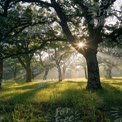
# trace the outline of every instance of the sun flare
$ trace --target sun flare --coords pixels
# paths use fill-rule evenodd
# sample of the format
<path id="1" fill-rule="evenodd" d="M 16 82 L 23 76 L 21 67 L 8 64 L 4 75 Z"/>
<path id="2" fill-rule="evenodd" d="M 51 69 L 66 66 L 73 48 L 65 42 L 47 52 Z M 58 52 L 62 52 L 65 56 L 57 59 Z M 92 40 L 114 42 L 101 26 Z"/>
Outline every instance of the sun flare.
<path id="1" fill-rule="evenodd" d="M 82 48 L 83 47 L 86 45 L 82 42 L 79 42 L 78 45 L 78 47 Z"/>

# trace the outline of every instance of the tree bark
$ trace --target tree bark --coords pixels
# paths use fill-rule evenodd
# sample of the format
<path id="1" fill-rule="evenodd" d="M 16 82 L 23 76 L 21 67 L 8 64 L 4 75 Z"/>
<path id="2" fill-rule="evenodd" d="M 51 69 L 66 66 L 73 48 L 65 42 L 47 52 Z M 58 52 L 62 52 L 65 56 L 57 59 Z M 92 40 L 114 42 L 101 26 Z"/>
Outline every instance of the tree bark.
<path id="1" fill-rule="evenodd" d="M 85 56 L 87 64 L 88 77 L 88 81 L 86 89 L 91 90 L 95 90 L 103 88 L 102 87 L 100 81 L 99 69 L 96 55 L 97 51 L 93 49 L 88 49 Z"/>
<path id="2" fill-rule="evenodd" d="M 3 72 L 3 61 L 4 60 L 0 59 L 0 90 L 2 88 L 2 84 Z"/>

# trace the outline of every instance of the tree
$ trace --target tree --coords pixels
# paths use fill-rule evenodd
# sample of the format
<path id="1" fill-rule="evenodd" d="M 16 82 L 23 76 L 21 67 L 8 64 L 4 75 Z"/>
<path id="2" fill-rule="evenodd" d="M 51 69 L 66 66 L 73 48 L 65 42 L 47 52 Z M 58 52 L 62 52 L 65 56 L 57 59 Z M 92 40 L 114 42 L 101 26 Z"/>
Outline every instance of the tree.
<path id="1" fill-rule="evenodd" d="M 35 56 L 36 57 L 34 57 L 37 63 L 39 63 L 39 67 L 41 68 L 42 72 L 44 72 L 43 79 L 44 80 L 48 79 L 47 78 L 48 73 L 50 69 L 51 69 L 55 66 L 53 61 L 50 57 L 49 55 L 51 54 L 48 53 L 48 49 L 45 49 L 44 47 L 44 49 L 36 51 Z"/>
<path id="2" fill-rule="evenodd" d="M 40 16 L 38 13 L 38 11 L 45 13 L 39 9 L 37 10 L 34 6 L 30 5 L 29 7 L 28 5 L 26 9 L 24 8 L 26 7 L 19 4 L 16 7 L 9 10 L 9 14 L 7 18 L 3 18 L 3 16 L 0 20 L 0 31 L 1 29 L 0 34 L 1 34 L 0 41 L 0 48 L 1 46 L 0 53 L 1 57 L 0 58 L 1 62 L 0 71 L 1 71 L 0 78 L 0 83 L 2 82 L 3 68 L 3 60 L 10 57 L 14 56 L 23 55 L 25 54 L 26 56 L 27 54 L 30 55 L 27 53 L 32 53 L 38 49 L 42 48 L 46 43 L 48 40 L 41 42 L 38 40 L 42 40 L 43 34 L 39 35 L 38 34 L 36 35 L 33 34 L 32 36 L 37 36 L 36 41 L 38 41 L 38 45 L 36 45 L 37 43 L 33 46 L 32 47 L 31 49 L 27 50 L 22 49 L 20 45 L 19 44 L 24 42 L 24 41 L 22 42 L 22 39 L 18 39 L 17 37 L 19 33 L 20 33 L 25 29 L 30 26 L 33 26 L 41 24 L 45 24 L 45 22 L 47 22 L 46 18 L 39 19 L 37 19 L 41 17 Z M 41 28 L 40 30 L 36 29 L 36 32 L 41 31 Z M 42 32 L 46 33 L 43 28 Z M 47 24 L 50 24 L 50 22 L 48 21 L 49 23 Z M 26 39 L 25 44 L 27 41 Z M 33 20 L 34 17 L 34 22 Z M 50 21 L 52 21 L 51 19 Z M 45 39 L 47 39 L 46 37 Z"/>
<path id="3" fill-rule="evenodd" d="M 110 43 L 108 47 L 106 46 L 105 48 L 105 45 L 101 45 L 98 50 L 98 52 L 99 50 L 98 57 L 99 64 L 103 64 L 105 72 L 105 78 L 110 79 L 112 78 L 112 69 L 113 67 L 117 67 L 121 65 L 121 56 L 122 58 L 121 51 L 122 49 L 118 47 L 118 45 L 115 47 L 110 47 Z"/>
<path id="4" fill-rule="evenodd" d="M 30 82 L 32 78 L 31 62 L 33 55 L 38 48 L 39 46 L 40 48 L 40 43 L 44 44 L 43 43 L 43 42 L 39 37 L 38 39 L 38 35 L 37 30 L 36 32 L 34 27 L 32 30 L 31 26 L 29 29 L 29 27 L 27 28 L 21 33 L 16 36 L 15 39 L 16 40 L 13 46 L 13 50 L 17 50 L 16 51 L 18 50 L 24 53 L 26 53 L 18 56 L 17 57 L 18 59 L 21 64 L 25 70 L 26 72 L 26 82 Z M 31 50 L 34 50 L 30 53 L 27 53 Z"/>
<path id="5" fill-rule="evenodd" d="M 78 54 L 77 54 L 75 59 L 77 60 L 77 66 L 81 66 L 83 68 L 85 77 L 87 79 L 88 78 L 87 69 L 86 61 L 85 61 L 84 57 Z"/>
<path id="6" fill-rule="evenodd" d="M 65 76 L 67 68 L 69 68 L 74 60 L 75 60 L 75 53 L 71 52 L 70 51 L 70 55 L 62 60 L 62 79 L 65 79 Z"/>
<path id="7" fill-rule="evenodd" d="M 17 75 L 19 72 L 21 68 L 20 64 L 16 58 L 13 58 L 13 59 L 12 58 L 9 58 L 4 61 L 4 74 L 8 74 L 8 75 L 11 75 L 11 78 L 13 78 L 15 81 L 17 77 Z M 7 77 L 10 78 L 9 76 Z M 9 72 L 9 73 L 8 73 Z M 4 75 L 5 76 L 5 75 Z M 5 78 L 5 77 L 4 78 Z"/>
<path id="8" fill-rule="evenodd" d="M 108 38 L 113 38 L 117 43 L 117 39 L 121 34 L 122 29 L 121 26 L 113 28 L 111 33 L 107 34 L 104 30 L 105 24 L 105 19 L 109 17 L 113 11 L 110 8 L 112 5 L 116 0 L 107 1 L 101 0 L 91 0 L 87 1 L 83 0 L 84 1 L 75 0 L 67 1 L 69 0 L 62 1 L 50 0 L 50 2 L 49 2 L 41 0 L 32 1 L 34 0 L 27 1 L 29 0 L 19 0 L 15 1 L 11 0 L 6 0 L 3 2 L 1 2 L 1 7 L 3 8 L 3 12 L 1 12 L 0 16 L 6 16 L 8 8 L 16 3 L 21 1 L 24 2 L 32 2 L 36 3 L 36 5 L 45 9 L 49 12 L 50 10 L 50 17 L 52 13 L 52 16 L 58 24 L 60 29 L 61 27 L 63 32 L 65 36 L 65 37 L 75 49 L 85 57 L 87 63 L 88 77 L 87 89 L 93 89 L 91 90 L 101 89 L 102 87 L 100 81 L 99 69 L 96 55 L 97 53 L 98 44 L 102 42 L 105 35 Z M 80 40 L 80 43 L 84 38 L 85 40 L 85 46 L 81 48 L 78 47 L 77 44 Z M 79 34 L 78 31 L 74 29 L 79 28 Z M 82 34 L 84 28 L 85 32 Z M 54 9 L 49 9 L 52 7 Z M 121 19 L 118 20 L 121 21 Z"/>
<path id="9" fill-rule="evenodd" d="M 48 53 L 51 59 L 55 62 L 57 70 L 58 70 L 58 80 L 59 82 L 63 80 L 62 69 L 62 65 L 63 65 L 66 58 L 70 57 L 70 56 L 72 52 L 71 48 L 67 43 L 63 42 L 54 42 L 56 43 L 51 42 L 49 45 Z"/>
<path id="10" fill-rule="evenodd" d="M 22 54 L 22 52 L 18 51 L 17 53 L 14 49 L 14 51 L 12 50 L 11 52 L 11 44 L 13 45 L 14 41 L 13 43 L 12 37 L 21 32 L 22 30 L 31 25 L 36 24 L 34 23 L 32 24 L 31 19 L 27 19 L 29 18 L 29 14 L 27 17 L 27 14 L 28 12 L 24 10 L 23 12 L 23 7 L 18 6 L 14 9 L 10 9 L 9 14 L 7 18 L 1 17 L 0 20 L 0 89 L 1 87 L 2 82 L 3 70 L 3 65 L 4 59 L 14 56 L 19 55 L 17 54 Z M 26 13 L 26 18 L 25 18 L 24 14 Z M 18 14 L 20 13 L 23 14 L 23 15 Z M 2 11 L 1 9 L 0 7 L 0 11 Z M 21 16 L 22 18 L 19 17 Z M 0 5 L 2 5 L 1 3 Z"/>

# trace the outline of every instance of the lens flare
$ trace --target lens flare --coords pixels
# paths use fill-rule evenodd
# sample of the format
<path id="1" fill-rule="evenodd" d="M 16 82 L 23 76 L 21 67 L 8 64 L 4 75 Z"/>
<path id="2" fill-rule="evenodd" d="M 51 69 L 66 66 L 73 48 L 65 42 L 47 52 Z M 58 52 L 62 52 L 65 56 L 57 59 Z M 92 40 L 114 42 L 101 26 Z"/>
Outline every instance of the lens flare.
<path id="1" fill-rule="evenodd" d="M 85 46 L 85 43 L 81 42 L 79 42 L 78 44 L 78 48 L 79 47 L 81 48 Z"/>

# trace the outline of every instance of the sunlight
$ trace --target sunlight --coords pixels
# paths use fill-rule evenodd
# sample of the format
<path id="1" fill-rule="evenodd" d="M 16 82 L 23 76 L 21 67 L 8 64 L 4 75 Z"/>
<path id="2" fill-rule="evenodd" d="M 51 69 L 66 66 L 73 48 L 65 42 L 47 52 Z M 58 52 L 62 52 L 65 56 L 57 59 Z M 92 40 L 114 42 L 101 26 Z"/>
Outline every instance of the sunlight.
<path id="1" fill-rule="evenodd" d="M 85 43 L 81 42 L 79 42 L 78 45 L 79 48 L 81 48 L 85 46 Z"/>

